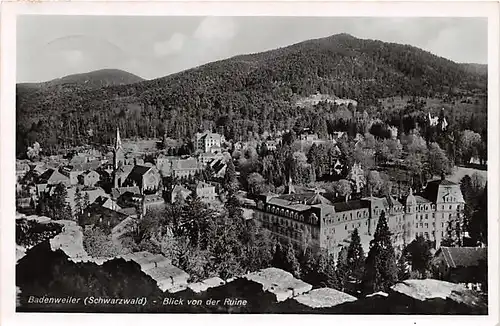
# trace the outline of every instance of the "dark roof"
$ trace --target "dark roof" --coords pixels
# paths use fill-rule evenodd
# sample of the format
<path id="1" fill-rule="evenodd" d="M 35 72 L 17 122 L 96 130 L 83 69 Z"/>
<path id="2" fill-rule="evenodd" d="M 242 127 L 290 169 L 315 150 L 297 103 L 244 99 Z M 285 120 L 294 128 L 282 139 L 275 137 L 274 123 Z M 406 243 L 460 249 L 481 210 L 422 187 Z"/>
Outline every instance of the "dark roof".
<path id="1" fill-rule="evenodd" d="M 222 159 L 220 159 L 212 165 L 212 168 L 217 175 L 226 165 Z"/>
<path id="2" fill-rule="evenodd" d="M 123 194 L 127 192 L 131 192 L 135 194 L 140 194 L 140 190 L 139 187 L 135 186 L 131 187 L 126 187 L 112 188 L 111 193 L 113 198 L 115 198 L 115 199 L 119 197 Z"/>
<path id="3" fill-rule="evenodd" d="M 40 184 L 48 183 L 50 179 L 50 181 L 58 182 L 66 181 L 68 180 L 66 176 L 65 176 L 57 170 L 53 169 L 50 168 L 40 175 L 37 180 L 37 183 Z"/>
<path id="4" fill-rule="evenodd" d="M 113 227 L 114 227 L 124 220 L 127 216 L 127 215 L 111 209 L 102 206 L 96 203 L 93 203 L 86 208 L 83 215 L 79 220 L 80 225 L 92 225 L 97 226 L 107 233 L 110 233 Z"/>
<path id="5" fill-rule="evenodd" d="M 123 208 L 118 211 L 119 213 L 124 214 L 128 216 L 132 215 L 136 215 L 137 213 L 137 208 L 133 207 L 125 207 L 127 208 Z"/>
<path id="6" fill-rule="evenodd" d="M 441 247 L 441 250 L 447 265 L 452 268 L 461 267 L 478 266 L 480 260 L 487 260 L 487 248 L 473 247 Z"/>
<path id="7" fill-rule="evenodd" d="M 437 179 L 439 180 L 434 180 L 427 183 L 427 185 L 423 194 L 423 197 L 427 198 L 427 199 L 432 201 L 435 202 L 437 198 L 439 189 L 439 186 L 444 185 L 442 186 L 458 185 L 458 184 L 445 179 Z"/>
<path id="8" fill-rule="evenodd" d="M 94 201 L 94 203 L 102 206 L 103 205 L 109 200 L 112 200 L 109 198 L 104 196 L 101 196 L 97 197 Z"/>
<path id="9" fill-rule="evenodd" d="M 137 165 L 135 165 L 132 169 L 127 178 L 132 180 L 137 184 L 142 184 L 142 178 L 152 167 Z"/>
<path id="10" fill-rule="evenodd" d="M 339 212 L 352 210 L 356 210 L 364 208 L 369 208 L 369 202 L 362 200 L 351 200 L 351 201 L 344 202 L 346 201 L 341 202 L 337 202 L 332 205 L 334 206 L 336 212 Z"/>

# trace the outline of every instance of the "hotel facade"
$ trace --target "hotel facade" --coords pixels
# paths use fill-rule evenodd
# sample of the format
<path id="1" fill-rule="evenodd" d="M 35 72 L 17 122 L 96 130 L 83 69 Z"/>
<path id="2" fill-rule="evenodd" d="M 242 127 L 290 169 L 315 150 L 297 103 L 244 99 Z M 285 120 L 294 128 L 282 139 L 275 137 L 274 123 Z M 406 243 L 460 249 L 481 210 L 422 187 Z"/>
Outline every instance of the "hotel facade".
<path id="1" fill-rule="evenodd" d="M 373 238 L 380 216 L 384 211 L 388 226 L 392 234 L 393 245 L 397 250 L 401 250 L 409 243 L 419 235 L 435 243 L 437 249 L 442 239 L 446 234 L 449 223 L 461 223 L 464 200 L 458 184 L 443 179 L 429 182 L 424 192 L 420 195 L 414 195 L 411 190 L 408 195 L 400 200 L 390 197 L 381 198 L 377 197 L 368 197 L 360 199 L 337 202 L 333 202 L 316 192 L 290 193 L 282 195 L 269 194 L 260 196 L 254 216 L 259 220 L 262 226 L 281 238 L 286 238 L 299 244 L 325 249 L 337 258 L 342 248 L 348 246 L 352 231 L 358 230 L 365 253 L 369 251 L 369 243 Z"/>

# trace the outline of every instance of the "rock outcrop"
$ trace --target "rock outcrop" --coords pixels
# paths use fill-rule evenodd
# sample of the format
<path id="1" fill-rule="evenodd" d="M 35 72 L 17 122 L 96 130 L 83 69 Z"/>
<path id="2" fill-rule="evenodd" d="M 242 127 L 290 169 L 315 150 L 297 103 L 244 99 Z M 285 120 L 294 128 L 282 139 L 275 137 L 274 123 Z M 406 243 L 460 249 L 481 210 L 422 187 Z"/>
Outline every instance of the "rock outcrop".
<path id="1" fill-rule="evenodd" d="M 275 295 L 277 302 L 280 302 L 299 295 L 309 291 L 312 289 L 313 286 L 299 279 L 294 278 L 292 274 L 283 270 L 276 268 L 267 268 L 259 271 L 244 275 L 243 278 L 261 284 L 263 288 L 263 291 L 269 292 Z"/>
<path id="2" fill-rule="evenodd" d="M 49 218 L 41 216 L 27 216 L 20 214 L 16 219 L 36 222 L 38 225 L 44 225 L 55 224 L 61 226 L 61 231 L 49 240 L 51 251 L 61 250 L 67 257 L 67 259 L 75 263 L 93 263 L 98 265 L 102 265 L 106 262 L 116 259 L 122 259 L 126 261 L 132 261 L 138 264 L 142 272 L 155 280 L 159 288 L 163 291 L 176 292 L 187 288 L 187 281 L 189 278 L 189 274 L 171 264 L 171 261 L 162 255 L 157 255 L 146 252 L 141 252 L 131 253 L 115 257 L 92 257 L 85 251 L 83 243 L 83 235 L 81 227 L 74 221 L 64 220 L 53 220 Z M 16 253 L 18 261 L 26 254 L 26 247 L 18 246 Z"/>
<path id="3" fill-rule="evenodd" d="M 407 280 L 397 284 L 391 288 L 393 291 L 407 296 L 420 301 L 425 301 L 438 298 L 466 306 L 474 310 L 481 311 L 487 311 L 488 308 L 487 301 L 484 296 L 477 292 L 468 289 L 463 285 L 432 279 L 426 279 L 422 280 Z"/>
<path id="4" fill-rule="evenodd" d="M 302 304 L 309 307 L 314 308 L 327 308 L 331 307 L 348 302 L 352 302 L 357 300 L 357 298 L 343 292 L 330 288 L 322 288 L 318 289 L 315 289 L 304 294 L 298 296 L 292 299 Z"/>
<path id="5" fill-rule="evenodd" d="M 218 277 L 213 277 L 203 281 L 189 284 L 188 287 L 191 290 L 196 293 L 200 293 L 209 290 L 207 289 L 218 287 L 226 284 L 226 281 L 225 281 Z"/>

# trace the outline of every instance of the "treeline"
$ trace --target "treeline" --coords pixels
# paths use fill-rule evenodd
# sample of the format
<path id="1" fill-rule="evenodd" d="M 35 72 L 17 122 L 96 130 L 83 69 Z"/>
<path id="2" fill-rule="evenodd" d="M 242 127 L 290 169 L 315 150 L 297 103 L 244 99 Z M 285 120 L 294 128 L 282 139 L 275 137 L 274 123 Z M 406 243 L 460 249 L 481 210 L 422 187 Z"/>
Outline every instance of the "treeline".
<path id="1" fill-rule="evenodd" d="M 86 142 L 111 143 L 114 129 L 119 125 L 124 137 L 160 137 L 166 132 L 170 137 L 189 140 L 200 127 L 208 123 L 220 128 L 228 139 L 248 138 L 249 133 L 289 129 L 298 121 L 307 121 L 321 133 L 326 129 L 319 113 L 313 114 L 314 110 L 300 110 L 295 107 L 295 100 L 318 92 L 358 100 L 360 111 L 379 107 L 379 99 L 405 95 L 431 97 L 457 93 L 462 89 L 471 91 L 478 89 L 485 94 L 486 84 L 485 76 L 467 72 L 459 65 L 416 48 L 383 42 L 357 39 L 347 35 L 338 35 L 328 38 L 305 42 L 285 48 L 258 54 L 238 57 L 216 62 L 159 79 L 127 85 L 93 89 L 81 88 L 68 92 L 52 89 L 32 91 L 18 86 L 16 97 L 17 129 L 17 148 L 19 156 L 35 141 L 39 141 L 47 152 L 52 152 L 66 146 Z M 336 108 L 327 108 L 325 113 L 336 116 Z M 327 124 L 327 129 L 336 128 L 335 124 Z"/>

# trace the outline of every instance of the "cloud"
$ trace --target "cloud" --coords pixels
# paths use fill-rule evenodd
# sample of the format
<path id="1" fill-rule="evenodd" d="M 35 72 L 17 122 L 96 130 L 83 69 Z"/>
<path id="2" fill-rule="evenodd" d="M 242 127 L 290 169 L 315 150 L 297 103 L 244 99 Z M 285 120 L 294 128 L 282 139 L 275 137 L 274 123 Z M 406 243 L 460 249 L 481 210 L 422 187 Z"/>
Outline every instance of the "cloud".
<path id="1" fill-rule="evenodd" d="M 237 31 L 237 27 L 232 17 L 205 17 L 200 23 L 194 33 L 194 37 L 198 39 L 205 40 L 230 40 L 235 36 Z"/>
<path id="2" fill-rule="evenodd" d="M 154 45 L 154 52 L 156 56 L 165 56 L 170 54 L 179 52 L 183 49 L 186 39 L 186 35 L 179 33 L 174 33 L 169 40 L 162 42 L 156 42 Z"/>

